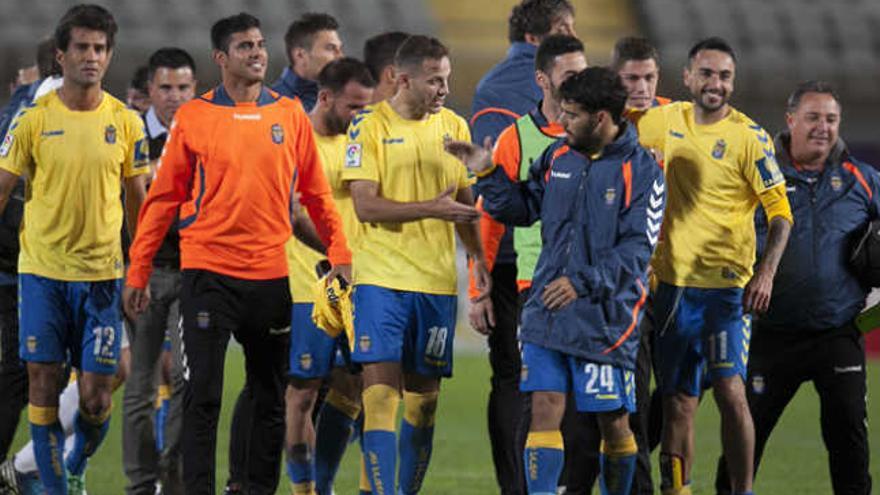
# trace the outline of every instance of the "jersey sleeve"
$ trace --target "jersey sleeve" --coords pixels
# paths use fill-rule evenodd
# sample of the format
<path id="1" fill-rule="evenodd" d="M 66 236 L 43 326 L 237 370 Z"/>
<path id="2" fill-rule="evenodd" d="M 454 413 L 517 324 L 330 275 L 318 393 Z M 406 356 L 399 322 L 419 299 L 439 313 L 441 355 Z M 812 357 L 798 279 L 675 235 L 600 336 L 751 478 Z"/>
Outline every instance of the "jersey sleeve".
<path id="1" fill-rule="evenodd" d="M 33 135 L 35 127 L 34 119 L 36 114 L 30 107 L 26 107 L 19 111 L 10 125 L 7 133 L 0 145 L 0 168 L 19 176 L 23 174 L 32 162 L 32 151 Z"/>
<path id="2" fill-rule="evenodd" d="M 643 147 L 660 151 L 664 151 L 665 137 L 668 125 L 664 107 L 656 107 L 650 109 L 642 114 L 637 120 L 637 128 L 639 136 L 639 142 Z"/>
<path id="3" fill-rule="evenodd" d="M 125 161 L 123 165 L 123 177 L 128 178 L 145 174 L 150 172 L 149 161 L 149 147 L 145 132 L 143 120 L 133 111 L 126 109 L 125 112 L 126 126 L 128 130 L 128 148 L 125 157 Z"/>
<path id="4" fill-rule="evenodd" d="M 325 175 L 311 125 L 304 111 L 298 108 L 294 113 L 294 121 L 296 135 L 297 177 L 294 189 L 301 194 L 300 202 L 306 208 L 319 236 L 326 247 L 329 261 L 334 265 L 351 263 L 351 255 L 344 232 L 342 220 L 333 201 L 330 187 Z"/>
<path id="5" fill-rule="evenodd" d="M 192 182 L 197 162 L 197 157 L 188 144 L 188 140 L 185 123 L 187 107 L 178 110 L 177 117 L 171 126 L 155 178 L 151 184 L 146 198 L 140 210 L 136 232 L 136 237 L 130 249 L 130 266 L 127 274 L 126 285 L 137 288 L 145 288 L 152 272 L 152 261 L 176 215 L 179 206 L 187 200 Z"/>
<path id="6" fill-rule="evenodd" d="M 454 137 L 454 139 L 462 141 L 471 141 L 471 134 L 466 122 L 461 118 L 455 115 L 456 123 L 456 131 Z M 456 162 L 459 167 L 459 171 L 457 183 L 458 190 L 464 189 L 472 186 L 475 182 L 468 172 L 467 168 L 457 161 Z"/>
<path id="7" fill-rule="evenodd" d="M 785 183 L 784 178 L 775 158 L 775 150 L 772 139 L 764 129 L 754 124 L 749 126 L 743 149 L 743 156 L 740 163 L 745 178 L 755 193 L 759 195 L 764 191 Z"/>
<path id="8" fill-rule="evenodd" d="M 344 162 L 340 178 L 344 181 L 366 180 L 377 182 L 381 182 L 379 166 L 383 157 L 379 137 L 374 130 L 373 119 L 369 118 L 372 110 L 365 110 L 353 118 L 348 130 Z"/>

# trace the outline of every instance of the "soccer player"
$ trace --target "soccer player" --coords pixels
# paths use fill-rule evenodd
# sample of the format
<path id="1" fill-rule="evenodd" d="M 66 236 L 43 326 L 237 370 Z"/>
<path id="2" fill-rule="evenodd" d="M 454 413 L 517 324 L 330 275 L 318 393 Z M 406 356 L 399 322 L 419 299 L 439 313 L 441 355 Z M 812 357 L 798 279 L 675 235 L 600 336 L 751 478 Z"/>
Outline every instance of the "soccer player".
<path id="1" fill-rule="evenodd" d="M 490 215 L 522 227 L 540 220 L 543 243 L 528 299 L 523 310 L 520 337 L 523 343 L 522 391 L 531 393 L 532 415 L 523 458 L 529 494 L 553 494 L 563 465 L 563 441 L 560 429 L 568 392 L 573 390 L 578 411 L 596 413 L 602 436 L 600 490 L 603 495 L 629 495 L 635 470 L 637 449 L 627 416 L 635 410 L 633 375 L 637 351 L 639 314 L 646 298 L 646 269 L 659 233 L 664 201 L 664 176 L 648 152 L 639 146 L 635 129 L 622 117 L 627 94 L 615 72 L 605 68 L 590 68 L 568 78 L 560 87 L 562 125 L 567 136 L 548 147 L 530 169 L 524 181 L 513 181 L 491 161 L 488 151 L 465 142 L 448 145 L 476 175 Z"/>
<path id="2" fill-rule="evenodd" d="M 615 44 L 612 55 L 611 66 L 619 75 L 627 91 L 626 115 L 628 119 L 637 123 L 637 119 L 634 114 L 641 115 L 650 108 L 667 104 L 671 100 L 656 95 L 659 79 L 660 64 L 658 51 L 646 38 L 638 37 L 625 37 L 618 40 Z"/>
<path id="3" fill-rule="evenodd" d="M 132 350 L 131 374 L 125 389 L 123 404 L 123 463 L 129 482 L 126 492 L 130 494 L 153 494 L 160 479 L 165 493 L 183 493 L 180 469 L 180 431 L 182 423 L 183 391 L 183 373 L 180 356 L 179 311 L 180 270 L 179 237 L 176 225 L 170 229 L 153 261 L 154 270 L 150 278 L 151 301 L 145 312 L 135 321 L 131 338 Z M 178 48 L 162 48 L 151 55 L 148 64 L 148 88 L 151 104 L 144 117 L 146 134 L 150 147 L 150 160 L 154 162 L 161 156 L 175 114 L 179 107 L 194 97 L 196 88 L 195 63 L 187 52 Z M 161 375 L 172 378 L 158 387 L 159 399 L 164 403 L 154 422 L 153 413 L 157 392 L 157 373 L 161 367 Z M 166 340 L 175 359 L 163 359 Z M 157 438 L 164 439 L 162 451 L 157 451 Z"/>
<path id="4" fill-rule="evenodd" d="M 787 242 L 792 220 L 783 177 L 776 163 L 772 140 L 760 126 L 727 104 L 733 90 L 736 60 L 733 49 L 721 38 L 708 38 L 692 46 L 683 79 L 694 100 L 652 108 L 638 121 L 640 140 L 644 146 L 658 151 L 664 160 L 669 196 L 662 238 L 651 264 L 660 285 L 654 294 L 654 317 L 659 324 L 654 352 L 659 387 L 664 395 L 660 464 L 663 494 L 690 494 L 689 476 L 693 460 L 694 417 L 703 386 L 711 385 L 721 417 L 722 445 L 730 470 L 730 482 L 734 494 L 751 493 L 754 433 L 745 395 L 745 378 L 751 329 L 750 313 L 766 311 L 778 262 Z M 753 274 L 755 251 L 754 211 L 760 201 L 769 219 L 766 248 Z"/>
<path id="5" fill-rule="evenodd" d="M 508 21 L 508 36 L 510 47 L 504 59 L 492 68 L 478 83 L 473 97 L 470 122 L 474 143 L 482 144 L 486 137 L 497 139 L 501 132 L 540 105 L 544 94 L 535 77 L 535 58 L 538 46 L 545 37 L 555 34 L 574 36 L 574 8 L 569 0 L 521 0 L 511 11 Z M 496 252 L 491 272 L 493 280 L 491 297 L 497 318 L 488 342 L 492 372 L 491 389 L 488 401 L 488 420 L 496 477 L 503 494 L 521 494 L 524 488 L 518 445 L 522 445 L 525 424 L 523 408 L 524 400 L 519 391 L 520 352 L 517 342 L 517 312 L 519 292 L 517 285 L 517 261 L 511 229 L 502 236 Z M 577 427 L 573 413 L 566 417 L 564 429 L 568 438 L 580 437 L 583 432 Z M 563 484 L 574 487 L 586 483 L 579 475 L 585 472 L 580 468 L 571 472 L 576 478 L 563 480 Z M 586 463 L 571 456 L 570 460 L 581 465 Z"/>
<path id="6" fill-rule="evenodd" d="M 880 178 L 875 168 L 852 157 L 839 135 L 841 112 L 840 100 L 832 86 L 825 82 L 809 81 L 799 85 L 787 100 L 786 129 L 776 139 L 777 158 L 784 176 L 794 219 L 792 235 L 780 262 L 768 311 L 755 324 L 749 365 L 747 394 L 755 428 L 755 469 L 756 473 L 766 443 L 778 419 L 803 382 L 812 381 L 819 395 L 822 435 L 826 445 L 834 494 L 868 494 L 871 490 L 866 410 L 866 381 L 864 339 L 852 323 L 864 306 L 868 292 L 848 263 L 853 237 L 863 232 L 867 223 L 880 217 Z M 716 484 L 719 494 L 730 494 L 726 465 L 722 459 Z M 758 214 L 756 225 L 759 234 L 767 231 L 766 216 Z"/>
<path id="7" fill-rule="evenodd" d="M 76 5 L 66 12 L 55 30 L 57 56 L 64 78 L 62 86 L 20 111 L 0 148 L 0 210 L 6 205 L 11 190 L 20 175 L 27 175 L 29 192 L 25 205 L 19 264 L 21 358 L 27 362 L 29 381 L 29 421 L 41 480 L 48 495 L 83 493 L 83 474 L 88 458 L 97 450 L 109 425 L 112 386 L 118 360 L 122 328 L 120 293 L 123 266 L 119 232 L 122 226 L 121 184 L 126 190 L 125 210 L 133 224 L 144 195 L 144 175 L 149 171 L 142 123 L 137 115 L 101 89 L 101 82 L 112 56 L 117 27 L 113 16 L 104 8 L 92 5 Z M 62 464 L 64 436 L 58 417 L 59 394 L 65 360 L 79 370 L 79 410 L 74 421 L 75 445 Z"/>
<path id="8" fill-rule="evenodd" d="M 490 364 L 496 373 L 492 381 L 494 391 L 490 394 L 488 424 L 496 470 L 496 478 L 502 493 L 521 493 L 525 486 L 521 462 L 527 424 L 522 406 L 525 401 L 518 389 L 521 365 L 516 328 L 519 322 L 519 313 L 530 292 L 531 282 L 541 245 L 539 224 L 523 227 L 506 226 L 483 212 L 481 219 L 481 235 L 488 268 L 493 274 L 496 256 L 503 238 L 511 230 L 516 262 L 515 270 L 500 269 L 506 273 L 504 283 L 513 283 L 519 293 L 513 306 L 504 305 L 507 301 L 498 287 L 494 287 L 494 297 L 480 300 L 474 277 L 470 277 L 469 297 L 474 298 L 469 311 L 469 319 L 474 330 L 488 335 Z M 557 120 L 561 112 L 559 88 L 565 79 L 588 67 L 583 45 L 577 38 L 566 35 L 549 35 L 540 44 L 535 59 L 535 78 L 543 93 L 541 103 L 502 132 L 495 146 L 493 161 L 504 168 L 511 180 L 518 180 L 526 175 L 531 165 L 547 147 L 565 134 Z M 590 477 L 586 464 L 579 461 L 579 478 L 595 478 L 596 468 Z M 506 468 L 513 468 L 516 478 L 508 480 Z M 569 457 L 581 461 L 581 455 Z M 498 383 L 502 378 L 511 382 Z M 497 301 L 502 306 L 492 306 Z M 573 490 L 578 487 L 566 486 Z"/>
<path id="9" fill-rule="evenodd" d="M 123 297 L 126 310 L 132 317 L 144 311 L 149 301 L 148 283 L 155 254 L 179 210 L 180 246 L 182 275 L 180 295 L 185 362 L 186 396 L 182 442 L 185 490 L 190 495 L 215 493 L 214 470 L 217 423 L 221 406 L 225 352 L 231 334 L 243 345 L 246 362 L 246 386 L 252 391 L 254 404 L 248 460 L 248 490 L 254 494 L 274 493 L 278 480 L 283 440 L 284 388 L 289 339 L 290 301 L 284 245 L 291 236 L 289 208 L 295 190 L 314 221 L 334 268 L 331 273 L 349 276 L 350 255 L 321 165 L 310 124 L 300 102 L 283 97 L 263 86 L 268 56 L 258 18 L 243 13 L 216 21 L 211 31 L 213 58 L 221 70 L 222 84 L 179 108 L 142 212 Z"/>
<path id="10" fill-rule="evenodd" d="M 650 451 L 659 444 L 662 424 L 662 394 L 657 390 L 651 393 L 652 348 L 655 324 L 652 309 L 652 295 L 650 289 L 640 329 L 641 332 L 635 378 L 637 411 L 629 417 L 639 450 L 636 474 L 633 485 L 633 493 L 653 494 L 654 488 L 651 473 Z M 648 109 L 669 103 L 669 99 L 657 96 L 656 92 L 659 79 L 659 53 L 647 39 L 639 37 L 625 37 L 618 40 L 615 44 L 610 65 L 617 73 L 627 91 L 627 100 L 624 116 L 635 125 Z"/>
<path id="11" fill-rule="evenodd" d="M 306 13 L 290 25 L 284 37 L 287 55 L 290 65 L 285 68 L 281 76 L 272 84 L 272 88 L 283 96 L 299 98 L 305 110 L 311 111 L 316 102 L 318 90 L 317 79 L 320 72 L 326 64 L 343 56 L 343 45 L 338 34 L 339 25 L 336 19 L 325 13 Z"/>
<path id="12" fill-rule="evenodd" d="M 344 361 L 337 364 L 337 354 L 347 355 L 350 351 L 348 340 L 343 333 L 335 340 L 312 322 L 316 276 L 315 267 L 325 256 L 293 238 L 287 246 L 291 295 L 294 302 L 292 309 L 289 379 L 286 396 L 287 454 L 287 469 L 294 494 L 330 494 L 334 477 L 348 442 L 355 421 L 360 413 L 360 380 L 346 372 Z M 354 244 L 359 226 L 349 192 L 340 179 L 344 162 L 346 131 L 353 117 L 370 103 L 375 82 L 365 64 L 352 58 L 343 58 L 325 65 L 318 78 L 319 89 L 317 102 L 310 116 L 321 161 L 333 193 L 333 198 L 342 217 L 347 239 Z M 322 382 L 330 377 L 331 386 L 320 412 L 317 435 L 312 420 L 312 414 Z"/>
<path id="13" fill-rule="evenodd" d="M 373 93 L 373 103 L 388 99 L 397 92 L 397 81 L 394 71 L 394 57 L 399 47 L 410 35 L 399 31 L 393 31 L 376 35 L 366 40 L 363 49 L 363 59 L 376 83 L 376 87 Z"/>
<path id="14" fill-rule="evenodd" d="M 447 49 L 435 38 L 417 35 L 407 39 L 398 50 L 394 65 L 400 88 L 392 98 L 370 106 L 352 120 L 341 179 L 348 182 L 358 219 L 364 224 L 354 249 L 355 278 L 353 295 L 355 330 L 353 360 L 363 364 L 364 454 L 373 494 L 418 493 L 428 468 L 432 448 L 435 414 L 441 377 L 450 376 L 452 369 L 452 347 L 456 318 L 455 229 L 479 273 L 480 288 L 487 293 L 490 282 L 485 266 L 466 169 L 443 151 L 444 139 L 470 140 L 466 121 L 444 107 L 451 67 Z M 402 387 L 404 410 L 399 439 L 400 471 L 397 475 L 396 415 Z"/>
<path id="15" fill-rule="evenodd" d="M 24 201 L 24 180 L 21 179 L 9 197 L 9 202 L 0 217 L 0 353 L 0 439 L 0 459 L 5 459 L 17 428 L 21 411 L 27 404 L 27 370 L 19 355 L 18 295 L 17 286 L 17 267 L 20 250 L 19 233 Z M 60 85 L 61 68 L 55 59 L 56 51 L 54 39 L 50 38 L 40 42 L 37 51 L 37 64 L 41 78 L 34 83 L 16 88 L 6 105 L 0 112 L 0 144 L 5 137 L 12 120 L 23 106 L 31 104 L 39 94 L 45 94 L 44 87 Z"/>

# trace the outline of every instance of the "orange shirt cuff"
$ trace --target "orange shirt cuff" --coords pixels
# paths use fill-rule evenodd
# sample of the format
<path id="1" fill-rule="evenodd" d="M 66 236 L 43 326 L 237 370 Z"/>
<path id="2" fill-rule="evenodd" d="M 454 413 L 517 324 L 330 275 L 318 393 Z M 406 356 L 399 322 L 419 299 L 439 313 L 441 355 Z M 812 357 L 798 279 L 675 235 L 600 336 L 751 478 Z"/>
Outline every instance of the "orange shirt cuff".
<path id="1" fill-rule="evenodd" d="M 128 286 L 139 289 L 144 289 L 147 285 L 152 272 L 152 265 L 146 265 L 148 266 L 131 264 L 128 270 L 125 284 Z"/>

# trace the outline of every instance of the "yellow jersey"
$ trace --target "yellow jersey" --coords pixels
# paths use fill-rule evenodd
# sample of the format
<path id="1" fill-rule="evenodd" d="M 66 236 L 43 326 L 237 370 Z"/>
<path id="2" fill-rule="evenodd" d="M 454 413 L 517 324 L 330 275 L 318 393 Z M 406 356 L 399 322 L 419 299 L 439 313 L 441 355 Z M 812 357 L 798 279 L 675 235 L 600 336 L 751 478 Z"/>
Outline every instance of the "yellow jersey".
<path id="1" fill-rule="evenodd" d="M 672 285 L 705 288 L 744 287 L 752 276 L 756 248 L 754 224 L 754 214 L 759 200 L 771 196 L 777 201 L 782 196 L 784 215 L 791 219 L 790 209 L 785 198 L 784 179 L 776 162 L 773 141 L 766 131 L 742 113 L 732 108 L 725 118 L 711 125 L 697 125 L 694 120 L 693 102 L 677 102 L 650 109 L 637 123 L 642 146 L 661 151 L 666 175 L 667 201 L 661 238 L 652 260 L 653 269 L 659 280 Z"/>
<path id="2" fill-rule="evenodd" d="M 53 90 L 21 110 L 13 122 L 0 150 L 0 168 L 26 178 L 25 204 L 20 236 L 19 271 L 64 281 L 96 281 L 122 278 L 123 261 L 120 235 L 123 221 L 121 186 L 123 179 L 149 173 L 147 143 L 142 119 L 120 101 L 104 91 L 99 107 L 92 111 L 75 111 L 68 109 Z"/>
<path id="3" fill-rule="evenodd" d="M 447 108 L 418 121 L 404 119 L 384 100 L 368 108 L 354 118 L 349 129 L 341 180 L 346 181 L 366 180 L 378 183 L 380 197 L 397 202 L 413 202 L 431 200 L 453 185 L 459 190 L 470 186 L 471 181 L 464 165 L 443 148 L 445 138 L 470 141 L 470 132 L 464 119 Z M 359 237 L 352 243 L 354 282 L 407 291 L 455 296 L 457 289 L 454 223 L 432 218 L 408 222 L 363 224 Z"/>
<path id="4" fill-rule="evenodd" d="M 315 132 L 315 140 L 325 175 L 332 191 L 332 197 L 342 219 L 344 232 L 350 246 L 357 237 L 360 224 L 357 218 L 349 191 L 344 185 L 341 176 L 345 154 L 346 138 L 344 133 L 334 136 L 321 136 Z M 318 277 L 315 269 L 317 262 L 327 257 L 292 237 L 286 246 L 289 270 L 289 279 L 291 295 L 295 303 L 314 303 L 314 286 Z"/>

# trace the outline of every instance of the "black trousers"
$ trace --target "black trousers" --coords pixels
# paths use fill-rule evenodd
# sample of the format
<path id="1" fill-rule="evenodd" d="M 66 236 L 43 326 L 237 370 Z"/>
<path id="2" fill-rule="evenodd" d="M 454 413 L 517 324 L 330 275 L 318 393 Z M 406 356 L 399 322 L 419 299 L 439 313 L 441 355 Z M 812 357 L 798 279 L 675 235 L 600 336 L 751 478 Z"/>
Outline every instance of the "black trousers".
<path id="1" fill-rule="evenodd" d="M 821 433 L 827 450 L 833 491 L 837 495 L 865 495 L 871 493 L 871 479 L 869 473 L 869 452 L 866 419 L 866 379 L 864 341 L 860 333 L 851 326 L 819 332 L 793 329 L 789 333 L 763 329 L 758 321 L 753 331 L 748 370 L 747 396 L 755 427 L 755 470 L 756 476 L 765 446 L 776 423 L 802 383 L 812 381 L 819 396 Z M 720 460 L 716 480 L 716 489 L 719 494 L 730 494 L 729 478 L 723 456 Z"/>
<path id="2" fill-rule="evenodd" d="M 28 379 L 25 364 L 19 357 L 19 335 L 17 293 L 16 285 L 0 286 L 0 460 L 5 460 L 18 426 L 21 411 L 28 404 Z"/>
<path id="3" fill-rule="evenodd" d="M 222 400 L 224 368 L 226 350 L 231 334 L 242 345 L 245 356 L 246 386 L 252 396 L 254 411 L 249 429 L 250 435 L 247 444 L 248 474 L 246 492 L 253 495 L 274 494 L 278 484 L 284 433 L 284 393 L 288 356 L 291 303 L 287 278 L 257 281 L 239 279 L 203 270 L 183 270 L 180 299 L 183 318 L 184 376 L 186 380 L 182 442 L 183 454 L 184 482 L 187 495 L 215 494 L 215 462 L 217 427 Z"/>
<path id="4" fill-rule="evenodd" d="M 528 423 L 526 396 L 519 389 L 521 366 L 521 357 L 517 335 L 520 305 L 516 281 L 517 271 L 515 264 L 495 264 L 491 274 L 493 283 L 491 297 L 497 322 L 488 338 L 491 385 L 487 409 L 488 429 L 497 483 L 502 495 L 521 495 L 525 493 L 525 480 L 523 472 L 523 453 Z"/>

